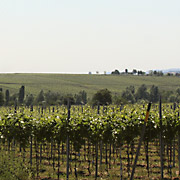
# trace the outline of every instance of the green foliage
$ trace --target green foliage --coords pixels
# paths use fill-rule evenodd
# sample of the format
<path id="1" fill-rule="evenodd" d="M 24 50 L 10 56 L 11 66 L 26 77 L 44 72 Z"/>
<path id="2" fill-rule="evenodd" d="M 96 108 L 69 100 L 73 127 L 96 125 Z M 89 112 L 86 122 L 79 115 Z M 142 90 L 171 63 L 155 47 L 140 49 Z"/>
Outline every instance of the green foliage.
<path id="1" fill-rule="evenodd" d="M 0 179 L 3 180 L 29 180 L 34 179 L 33 175 L 33 171 L 29 169 L 29 167 L 20 160 L 14 157 L 13 153 L 10 153 L 10 152 L 7 154 L 0 152 Z"/>
<path id="2" fill-rule="evenodd" d="M 176 91 L 179 96 L 180 96 L 180 89 L 179 87 Z"/>
<path id="3" fill-rule="evenodd" d="M 70 104 L 73 105 L 75 104 L 75 100 L 72 94 L 68 94 L 64 96 L 63 99 L 63 103 L 64 105 L 68 105 L 68 100 Z"/>
<path id="4" fill-rule="evenodd" d="M 111 72 L 111 74 L 115 75 L 119 75 L 120 74 L 119 70 L 115 69 L 117 70 Z"/>
<path id="5" fill-rule="evenodd" d="M 145 99 L 143 100 L 148 100 L 149 98 L 149 93 L 147 91 L 147 86 L 144 84 L 142 84 L 137 90 L 136 95 L 135 93 L 136 100 Z"/>
<path id="6" fill-rule="evenodd" d="M 42 104 L 42 103 L 45 99 L 44 95 L 44 91 L 42 90 L 41 90 L 36 99 L 36 101 L 38 104 Z"/>
<path id="7" fill-rule="evenodd" d="M 83 90 L 84 91 L 80 91 L 79 93 L 74 95 L 75 103 L 77 105 L 82 105 L 87 103 L 87 93 Z"/>
<path id="8" fill-rule="evenodd" d="M 136 99 L 135 101 L 135 90 L 134 86 L 129 86 L 129 88 L 128 86 L 124 92 L 123 90 L 121 97 L 122 95 L 122 98 L 127 100 L 128 103 L 133 103 L 131 104 L 135 103 Z"/>
<path id="9" fill-rule="evenodd" d="M 32 94 L 26 96 L 25 105 L 28 106 L 32 105 L 34 100 L 34 98 Z"/>
<path id="10" fill-rule="evenodd" d="M 46 98 L 44 98 L 46 102 L 46 104 L 51 105 L 56 105 L 57 103 L 57 101 L 60 95 L 57 93 L 53 93 L 55 92 L 48 91 L 48 92 L 44 94 L 44 97 Z"/>
<path id="11" fill-rule="evenodd" d="M 9 104 L 10 96 L 9 90 L 6 90 L 5 97 L 6 102 L 5 103 L 7 106 Z"/>
<path id="12" fill-rule="evenodd" d="M 19 96 L 18 100 L 21 105 L 24 101 L 25 92 L 25 88 L 26 87 L 22 86 L 21 87 L 19 90 Z"/>
<path id="13" fill-rule="evenodd" d="M 98 91 L 94 94 L 94 95 L 92 99 L 92 104 L 95 105 L 107 105 L 112 103 L 112 99 L 111 92 L 107 89 L 102 89 Z"/>
<path id="14" fill-rule="evenodd" d="M 0 91 L 0 106 L 3 106 L 4 102 L 4 95 L 2 91 Z"/>
<path id="15" fill-rule="evenodd" d="M 126 100 L 124 97 L 123 97 L 119 95 L 120 96 L 116 95 L 112 97 L 112 100 L 113 104 L 117 105 L 128 104 L 127 98 Z"/>
<path id="16" fill-rule="evenodd" d="M 150 90 L 149 97 L 150 101 L 154 103 L 158 102 L 159 100 L 160 95 L 158 87 L 153 85 Z"/>
<path id="17" fill-rule="evenodd" d="M 54 146 L 68 142 L 67 141 L 67 134 L 71 145 L 71 152 L 75 151 L 79 152 L 86 142 L 90 143 L 93 146 L 98 143 L 102 142 L 102 144 L 110 144 L 117 148 L 123 144 L 131 144 L 140 136 L 146 113 L 146 106 L 136 104 L 134 105 L 127 105 L 123 106 L 123 109 L 118 106 L 110 106 L 91 109 L 89 106 L 72 106 L 70 119 L 67 122 L 67 107 L 64 106 L 56 107 L 57 109 L 52 112 L 47 110 L 40 114 L 37 107 L 34 107 L 34 111 L 32 113 L 29 109 L 23 108 L 17 109 L 17 113 L 14 113 L 14 109 L 1 107 L 0 116 L 0 139 L 1 143 L 7 141 L 11 143 L 16 142 L 16 146 L 28 149 L 27 154 L 27 158 L 29 158 L 29 154 L 30 138 L 32 137 L 34 142 L 38 144 L 49 144 L 53 142 Z M 8 159 L 5 158 L 5 154 L 0 154 L 0 179 L 13 179 L 17 177 L 22 180 L 32 178 L 32 172 L 24 162 L 20 161 L 20 159 L 12 157 L 8 154 Z M 165 145 L 171 145 L 174 139 L 180 132 L 179 110 L 179 106 L 173 109 L 171 108 L 172 104 L 164 104 L 162 108 L 163 109 L 162 126 L 162 135 Z M 156 142 L 160 135 L 160 129 L 159 110 L 156 104 L 153 104 L 151 109 L 149 118 L 147 122 L 144 140 L 146 142 Z M 1 150 L 4 150 L 8 146 L 4 146 Z M 88 152 L 84 150 L 83 152 Z"/>

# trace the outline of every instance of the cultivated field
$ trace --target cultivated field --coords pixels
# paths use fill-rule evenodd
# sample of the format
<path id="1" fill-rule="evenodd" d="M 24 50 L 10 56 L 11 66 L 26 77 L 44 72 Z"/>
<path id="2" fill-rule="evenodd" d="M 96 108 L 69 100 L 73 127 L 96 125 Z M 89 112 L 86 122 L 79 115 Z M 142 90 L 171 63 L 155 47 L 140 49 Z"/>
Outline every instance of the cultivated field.
<path id="1" fill-rule="evenodd" d="M 158 86 L 160 90 L 172 90 L 177 89 L 180 85 L 180 77 L 170 77 L 166 76 L 160 77 L 144 76 L 122 75 L 118 76 L 112 75 L 103 75 L 67 74 L 21 74 L 15 73 L 17 74 L 0 74 L 0 87 L 4 90 L 8 89 L 13 93 L 17 93 L 21 85 L 25 85 L 26 94 L 29 93 L 36 95 L 38 93 L 42 90 L 46 91 L 50 90 L 54 92 L 65 93 L 73 93 L 71 94 L 77 93 L 82 90 L 86 91 L 90 98 L 96 91 L 100 89 L 105 88 L 109 89 L 113 94 L 117 93 L 121 93 L 127 86 L 134 85 L 137 89 L 140 85 L 144 84 L 150 87 L 154 85 Z"/>
<path id="2" fill-rule="evenodd" d="M 130 177 L 135 160 L 137 149 L 144 125 L 146 112 L 146 106 L 138 105 L 119 106 L 113 106 L 93 108 L 87 106 L 73 106 L 68 109 L 64 106 L 48 107 L 50 108 L 35 107 L 32 109 L 21 107 L 15 109 L 11 107 L 7 108 L 2 107 L 0 110 L 0 179 L 5 180 L 9 179 L 16 180 L 58 180 L 67 179 L 71 180 L 110 179 L 116 180 L 130 179 Z M 172 104 L 164 104 L 161 109 L 162 115 L 162 122 L 159 118 L 159 107 L 153 103 L 147 123 L 144 136 L 140 150 L 139 157 L 133 179 L 144 179 L 148 180 L 157 179 L 161 179 L 162 173 L 162 169 L 164 179 L 179 179 L 180 175 L 180 133 L 179 106 L 173 107 Z"/>

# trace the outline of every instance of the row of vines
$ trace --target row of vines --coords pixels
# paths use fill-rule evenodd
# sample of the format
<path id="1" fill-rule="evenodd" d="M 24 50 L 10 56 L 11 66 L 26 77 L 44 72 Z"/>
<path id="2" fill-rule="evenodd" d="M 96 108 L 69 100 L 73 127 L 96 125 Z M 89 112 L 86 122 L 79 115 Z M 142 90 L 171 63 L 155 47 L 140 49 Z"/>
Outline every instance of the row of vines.
<path id="1" fill-rule="evenodd" d="M 10 154 L 15 159 L 21 159 L 24 164 L 28 165 L 28 168 L 34 171 L 34 179 L 95 179 L 126 179 L 130 178 L 132 167 L 135 157 L 138 144 L 138 140 L 140 136 L 146 114 L 146 106 L 138 105 L 130 105 L 122 107 L 112 107 L 114 106 L 92 108 L 88 106 L 73 106 L 68 108 L 64 106 L 44 108 L 40 107 L 34 107 L 28 108 L 22 107 L 16 108 L 2 107 L 0 110 L 0 154 Z M 180 173 L 180 130 L 179 109 L 179 105 L 163 105 L 162 110 L 162 118 L 159 117 L 159 106 L 153 105 L 150 112 L 149 118 L 146 125 L 146 129 L 135 174 L 134 179 L 140 179 L 146 177 L 153 177 L 158 179 L 162 176 L 160 158 L 161 149 L 163 153 L 163 176 L 168 178 L 179 177 Z M 160 147 L 160 137 L 161 135 L 163 147 Z"/>

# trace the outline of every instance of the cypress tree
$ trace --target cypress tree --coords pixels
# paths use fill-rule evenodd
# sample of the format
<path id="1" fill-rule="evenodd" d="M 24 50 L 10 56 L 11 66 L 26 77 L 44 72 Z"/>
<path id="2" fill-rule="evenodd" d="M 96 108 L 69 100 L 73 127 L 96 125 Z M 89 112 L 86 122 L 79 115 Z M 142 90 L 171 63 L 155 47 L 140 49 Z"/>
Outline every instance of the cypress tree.
<path id="1" fill-rule="evenodd" d="M 0 106 L 3 106 L 4 102 L 4 96 L 1 90 L 0 93 Z"/>
<path id="2" fill-rule="evenodd" d="M 21 87 L 19 90 L 19 103 L 23 103 L 25 94 L 25 88 L 26 87 L 22 86 Z"/>
<path id="3" fill-rule="evenodd" d="M 6 105 L 10 104 L 9 103 L 10 95 L 9 94 L 9 90 L 6 90 L 5 95 Z"/>

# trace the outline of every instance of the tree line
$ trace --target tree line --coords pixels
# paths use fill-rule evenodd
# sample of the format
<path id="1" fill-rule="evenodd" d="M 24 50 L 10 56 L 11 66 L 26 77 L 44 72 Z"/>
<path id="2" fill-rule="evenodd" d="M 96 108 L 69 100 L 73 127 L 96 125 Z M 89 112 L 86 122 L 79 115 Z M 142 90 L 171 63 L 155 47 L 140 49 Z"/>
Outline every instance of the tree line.
<path id="1" fill-rule="evenodd" d="M 176 72 L 178 73 L 170 73 L 172 72 L 167 73 L 163 73 L 163 71 L 153 70 L 151 70 L 147 73 L 141 70 L 139 70 L 133 69 L 131 72 L 127 69 L 124 70 L 124 72 L 120 72 L 120 71 L 116 69 L 110 73 L 113 75 L 129 75 L 127 74 L 132 75 L 139 75 L 154 76 L 165 76 L 163 75 L 170 76 L 178 76 L 179 78 L 180 74 L 180 73 Z"/>
<path id="2" fill-rule="evenodd" d="M 45 93 L 42 89 L 35 97 L 33 94 L 29 94 L 25 95 L 25 86 L 21 86 L 18 92 L 19 93 L 10 94 L 9 90 L 7 89 L 4 93 L 2 88 L 0 88 L 0 106 L 12 106 L 23 105 L 27 106 L 36 105 L 58 105 L 67 104 L 68 100 L 70 100 L 71 104 L 80 105 L 86 104 L 87 102 L 87 93 L 83 90 L 76 94 L 61 94 L 57 92 L 51 92 L 50 90 L 46 92 Z"/>
<path id="3" fill-rule="evenodd" d="M 104 89 L 100 90 L 96 93 L 94 95 L 92 99 L 92 104 L 95 105 L 102 105 L 117 104 L 117 105 L 122 104 L 128 104 L 141 103 L 142 101 L 156 103 L 159 101 L 160 96 L 161 96 L 162 102 L 166 103 L 167 102 L 175 102 L 180 103 L 180 88 L 176 89 L 175 91 L 159 90 L 158 86 L 153 85 L 149 88 L 144 84 L 143 84 L 136 90 L 134 86 L 130 85 L 132 86 L 126 87 L 126 88 L 120 95 L 116 94 L 113 97 L 112 94 L 108 89 Z"/>
<path id="4" fill-rule="evenodd" d="M 126 87 L 126 89 L 121 93 L 117 94 L 117 93 L 112 94 L 112 92 L 107 89 L 101 89 L 96 92 L 92 97 L 93 98 L 88 98 L 87 92 L 83 90 L 75 94 L 62 94 L 58 92 L 53 92 L 49 90 L 49 91 L 45 92 L 42 90 L 35 96 L 32 94 L 25 94 L 25 86 L 20 87 L 18 92 L 13 94 L 10 94 L 10 92 L 7 88 L 4 92 L 2 88 L 0 88 L 0 106 L 12 106 L 23 105 L 27 106 L 36 105 L 66 105 L 69 100 L 72 105 L 83 105 L 87 104 L 94 105 L 125 104 L 132 104 L 144 101 L 150 101 L 154 103 L 158 102 L 160 95 L 163 102 L 176 102 L 180 103 L 180 88 L 177 88 L 175 91 L 159 90 L 158 86 L 153 85 L 149 88 L 144 84 L 143 84 L 138 88 L 136 89 L 133 85 Z"/>

